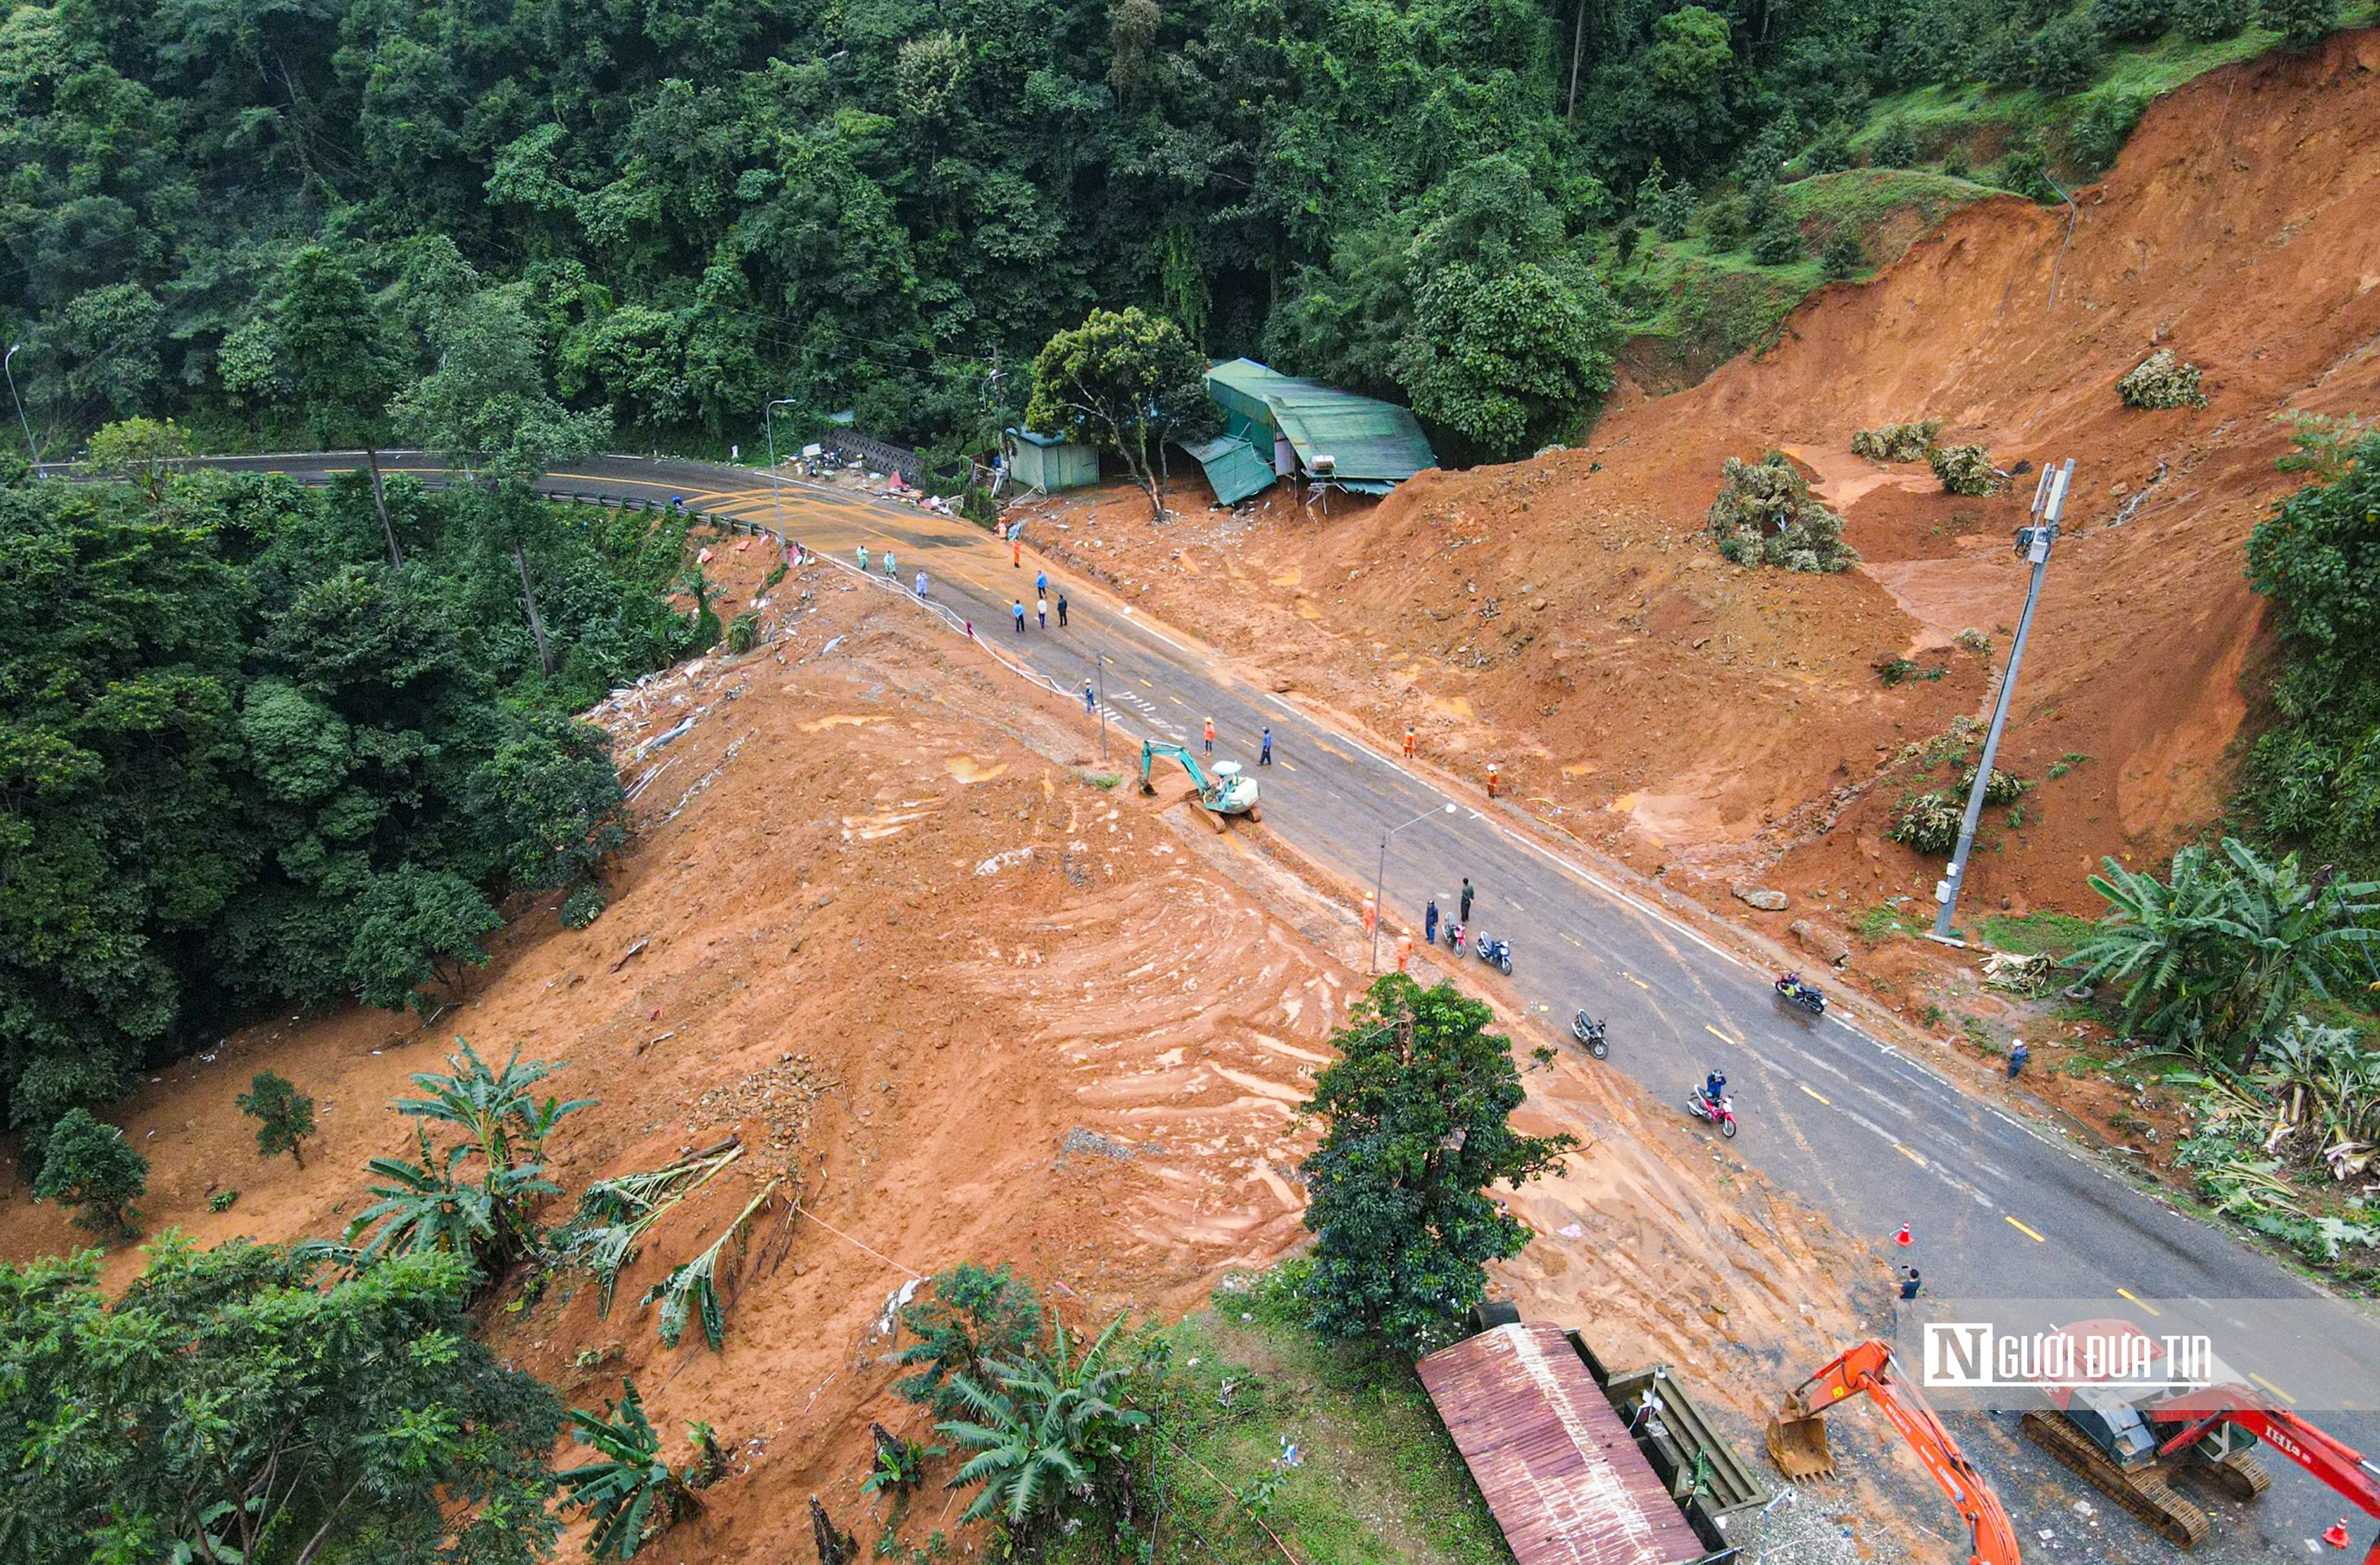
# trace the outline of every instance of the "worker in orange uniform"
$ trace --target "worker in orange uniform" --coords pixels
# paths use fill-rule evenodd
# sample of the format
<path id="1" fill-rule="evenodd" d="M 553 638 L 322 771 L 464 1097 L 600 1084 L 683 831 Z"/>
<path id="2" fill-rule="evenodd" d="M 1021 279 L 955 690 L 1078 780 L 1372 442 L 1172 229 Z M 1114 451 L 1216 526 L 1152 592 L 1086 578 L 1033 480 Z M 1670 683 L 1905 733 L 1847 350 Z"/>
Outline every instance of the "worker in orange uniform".
<path id="1" fill-rule="evenodd" d="M 1498 795 L 1500 778 L 1497 763 L 1490 762 L 1488 768 L 1487 778 L 1487 790 L 1489 797 L 1493 799 Z"/>
<path id="2" fill-rule="evenodd" d="M 1401 974 L 1406 973 L 1414 948 L 1414 942 L 1410 933 L 1401 933 L 1396 941 L 1396 969 Z"/>
<path id="3" fill-rule="evenodd" d="M 1404 731 L 1403 752 L 1405 758 L 1412 759 L 1415 753 L 1416 735 L 1415 726 L 1409 722 Z"/>
<path id="4" fill-rule="evenodd" d="M 1373 934 L 1377 924 L 1377 905 L 1374 899 L 1367 895 L 1363 900 L 1361 905 L 1361 916 L 1363 928 L 1367 935 Z"/>
<path id="5" fill-rule="evenodd" d="M 1203 732 L 1203 750 L 1206 755 L 1211 756 L 1214 748 L 1215 735 L 1215 723 L 1210 716 L 1205 719 Z"/>

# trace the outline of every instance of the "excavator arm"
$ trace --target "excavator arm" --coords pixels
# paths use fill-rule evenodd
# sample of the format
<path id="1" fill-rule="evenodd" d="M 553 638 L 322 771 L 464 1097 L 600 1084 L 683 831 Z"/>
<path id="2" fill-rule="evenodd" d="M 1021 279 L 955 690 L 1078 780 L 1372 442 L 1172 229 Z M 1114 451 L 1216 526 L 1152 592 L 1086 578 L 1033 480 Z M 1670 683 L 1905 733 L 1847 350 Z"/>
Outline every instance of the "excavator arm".
<path id="1" fill-rule="evenodd" d="M 2295 1413 L 2243 1400 L 2243 1405 L 2193 1413 L 2190 1422 L 2160 1445 L 2160 1455 L 2170 1455 L 2185 1450 L 2219 1425 L 2229 1424 L 2253 1434 L 2265 1447 L 2284 1455 L 2370 1516 L 2380 1517 L 2380 1468 L 2352 1448 Z M 2376 1535 L 2364 1558 L 2365 1565 L 2380 1565 L 2380 1535 Z M 2204 1402 L 2205 1392 L 2192 1393 L 2192 1402 Z"/>
<path id="2" fill-rule="evenodd" d="M 1848 1350 L 1797 1387 L 1769 1431 L 1769 1446 L 1789 1476 L 1800 1476 L 1786 1457 L 1797 1446 L 1805 1453 L 1814 1448 L 1824 1458 L 1818 1471 L 1831 1471 L 1821 1424 L 1826 1410 L 1855 1395 L 1865 1394 L 1876 1403 L 1929 1471 L 1970 1527 L 1970 1565 L 2020 1565 L 2020 1552 L 2012 1525 L 1999 1501 L 1923 1398 L 1898 1384 L 1890 1348 L 1882 1341 L 1868 1341 Z"/>
<path id="3" fill-rule="evenodd" d="M 1141 782 L 1144 793 L 1153 791 L 1152 770 L 1155 760 L 1161 757 L 1170 757 L 1183 765 L 1201 795 L 1213 793 L 1214 785 L 1187 746 L 1176 744 L 1145 740 L 1141 766 Z"/>

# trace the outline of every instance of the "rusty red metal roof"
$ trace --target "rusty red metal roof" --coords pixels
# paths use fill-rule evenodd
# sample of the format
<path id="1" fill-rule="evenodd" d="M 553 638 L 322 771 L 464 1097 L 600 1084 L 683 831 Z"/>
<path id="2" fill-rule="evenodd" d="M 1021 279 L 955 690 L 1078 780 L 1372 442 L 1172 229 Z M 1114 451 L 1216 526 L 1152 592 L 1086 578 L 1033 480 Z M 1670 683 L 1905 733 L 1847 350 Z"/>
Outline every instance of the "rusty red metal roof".
<path id="1" fill-rule="evenodd" d="M 1417 1365 L 1420 1377 L 1521 1565 L 1684 1565 L 1706 1559 L 1706 1549 L 1560 1328 L 1548 1323 L 1496 1327 L 1433 1354 Z"/>

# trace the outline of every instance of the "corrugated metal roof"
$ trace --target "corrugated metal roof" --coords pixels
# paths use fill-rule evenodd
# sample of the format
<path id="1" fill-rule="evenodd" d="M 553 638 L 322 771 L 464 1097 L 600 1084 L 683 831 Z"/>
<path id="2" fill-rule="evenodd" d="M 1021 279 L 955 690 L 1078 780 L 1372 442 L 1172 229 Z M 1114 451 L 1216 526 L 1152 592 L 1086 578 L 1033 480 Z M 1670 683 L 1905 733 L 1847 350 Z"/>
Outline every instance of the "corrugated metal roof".
<path id="1" fill-rule="evenodd" d="M 1246 440 L 1224 436 L 1205 442 L 1185 444 L 1184 449 L 1199 461 L 1220 503 L 1228 505 L 1263 491 L 1276 480 L 1269 453 L 1260 456 Z"/>
<path id="2" fill-rule="evenodd" d="M 1261 418 L 1288 437 L 1302 465 L 1312 471 L 1316 456 L 1330 456 L 1336 478 L 1396 483 L 1437 464 L 1436 455 L 1409 408 L 1281 373 L 1257 361 L 1241 358 L 1219 363 L 1208 371 L 1208 394 L 1228 412 L 1254 421 Z"/>
<path id="3" fill-rule="evenodd" d="M 1521 1565 L 1685 1565 L 1706 1558 L 1702 1544 L 1559 1326 L 1510 1324 L 1473 1336 L 1422 1361 L 1417 1371 Z"/>

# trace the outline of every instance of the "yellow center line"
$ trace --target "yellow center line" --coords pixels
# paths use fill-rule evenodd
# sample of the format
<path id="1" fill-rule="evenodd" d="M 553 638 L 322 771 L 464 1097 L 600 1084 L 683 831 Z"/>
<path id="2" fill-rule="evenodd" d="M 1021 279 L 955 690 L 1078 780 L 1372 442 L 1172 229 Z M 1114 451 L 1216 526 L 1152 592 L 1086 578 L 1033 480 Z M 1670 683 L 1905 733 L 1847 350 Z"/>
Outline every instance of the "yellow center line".
<path id="1" fill-rule="evenodd" d="M 1631 973 L 1623 973 L 1623 977 L 1641 989 L 1649 990 L 1649 984 Z"/>
<path id="2" fill-rule="evenodd" d="M 1906 1146 L 1895 1142 L 1895 1149 L 1921 1168 L 1928 1167 L 1925 1159 L 1912 1149 Z"/>
<path id="3" fill-rule="evenodd" d="M 1560 937 L 1579 949 L 1585 949 L 1583 943 L 1574 936 L 1565 931 Z"/>
<path id="4" fill-rule="evenodd" d="M 2119 1294 L 2153 1316 L 2160 1316 L 2162 1312 L 2122 1287 L 2115 1289 Z"/>
<path id="5" fill-rule="evenodd" d="M 2285 1401 L 2293 1406 L 2297 1404 L 2297 1400 L 2274 1383 L 2254 1372 L 2250 1372 L 2250 1378 L 2267 1390 L 2279 1397 Z"/>
<path id="6" fill-rule="evenodd" d="M 1705 1024 L 1706 1031 L 1726 1042 L 1741 1048 L 1740 1042 L 1709 1024 Z"/>
<path id="7" fill-rule="evenodd" d="M 1827 1106 L 1831 1106 L 1831 1100 L 1809 1086 L 1805 1084 L 1796 1083 L 1800 1090 L 1809 1097 Z"/>
<path id="8" fill-rule="evenodd" d="M 2046 1237 L 2011 1215 L 2005 1219 L 2008 1223 L 2037 1243 L 2046 1243 Z"/>

